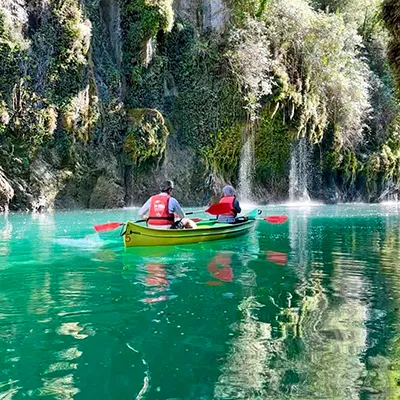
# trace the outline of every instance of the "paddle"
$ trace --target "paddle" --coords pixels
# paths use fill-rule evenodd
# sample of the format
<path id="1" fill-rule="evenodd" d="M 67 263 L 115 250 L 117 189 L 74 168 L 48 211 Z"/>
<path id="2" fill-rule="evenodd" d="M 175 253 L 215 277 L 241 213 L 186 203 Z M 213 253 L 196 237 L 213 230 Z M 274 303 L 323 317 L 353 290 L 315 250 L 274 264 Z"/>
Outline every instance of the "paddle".
<path id="1" fill-rule="evenodd" d="M 262 218 L 257 218 L 257 216 L 261 214 L 261 210 L 255 209 L 248 213 L 245 217 L 249 218 L 247 219 L 252 219 L 263 220 L 272 224 L 281 224 L 287 221 L 289 217 L 282 215 L 277 215 L 269 216 Z"/>
<path id="2" fill-rule="evenodd" d="M 124 223 L 118 222 L 108 222 L 110 223 L 99 224 L 94 226 L 94 229 L 98 232 L 104 232 L 113 230 L 123 225 L 124 225 Z"/>
<path id="3" fill-rule="evenodd" d="M 213 204 L 203 211 L 189 212 L 185 215 L 191 215 L 197 213 L 206 212 L 210 214 L 215 216 L 231 212 L 231 206 L 226 203 L 217 203 Z M 103 232 L 110 231 L 116 229 L 125 224 L 121 222 L 107 222 L 109 223 L 99 224 L 94 226 L 94 229 L 98 232 Z M 146 220 L 140 220 L 134 222 L 141 222 Z"/>

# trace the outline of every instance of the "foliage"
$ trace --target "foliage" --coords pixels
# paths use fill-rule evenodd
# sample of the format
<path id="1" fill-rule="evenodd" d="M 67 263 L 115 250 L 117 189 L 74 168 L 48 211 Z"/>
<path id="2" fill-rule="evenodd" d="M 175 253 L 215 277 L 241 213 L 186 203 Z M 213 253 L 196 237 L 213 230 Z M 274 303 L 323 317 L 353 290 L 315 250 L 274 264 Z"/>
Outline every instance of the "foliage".
<path id="1" fill-rule="evenodd" d="M 79 0 L 59 0 L 49 3 L 48 16 L 48 22 L 40 25 L 33 35 L 32 39 L 33 57 L 32 63 L 34 76 L 34 90 L 44 95 L 59 107 L 66 106 L 71 98 L 79 92 L 86 84 L 87 60 L 91 37 L 91 21 L 84 19 Z"/>
<path id="2" fill-rule="evenodd" d="M 236 122 L 241 122 L 245 120 L 244 104 L 241 94 L 238 92 L 236 82 L 225 66 L 225 60 L 218 56 L 223 50 L 216 37 L 210 34 L 197 39 L 191 27 L 182 21 L 174 28 L 165 45 L 165 57 L 168 57 L 171 86 L 169 98 L 171 102 L 171 121 L 178 131 L 181 141 L 199 151 L 209 148 L 206 152 L 210 155 L 215 146 L 218 136 L 230 126 L 236 126 Z"/>
<path id="3" fill-rule="evenodd" d="M 367 39 L 374 35 L 379 31 L 382 31 L 382 19 L 380 14 L 381 0 L 314 0 L 313 4 L 315 8 L 319 8 L 327 13 L 341 14 L 343 17 L 346 23 L 353 24 L 357 27 L 359 34 L 365 39 Z"/>
<path id="4" fill-rule="evenodd" d="M 132 109 L 127 112 L 128 120 L 128 129 L 124 141 L 124 150 L 133 164 L 138 165 L 147 160 L 156 158 L 161 156 L 165 150 L 167 137 L 169 133 L 163 117 L 159 111 L 152 109 Z"/>
<path id="5" fill-rule="evenodd" d="M 210 142 L 214 145 L 205 147 L 203 151 L 203 155 L 209 167 L 213 173 L 222 176 L 226 179 L 229 180 L 237 174 L 237 169 L 239 164 L 239 160 L 242 144 L 242 133 L 245 128 L 245 124 L 242 122 L 237 122 L 230 126 L 224 127 L 215 134 L 210 136 Z"/>
<path id="6" fill-rule="evenodd" d="M 243 132 L 255 128 L 255 175 L 257 185 L 272 186 L 283 193 L 287 188 L 291 141 L 304 135 L 321 150 L 324 174 L 334 174 L 346 187 L 354 186 L 364 179 L 370 192 L 377 192 L 383 181 L 399 182 L 399 107 L 395 95 L 393 75 L 387 64 L 388 35 L 382 23 L 379 0 L 315 0 L 311 3 L 304 0 L 235 0 L 229 3 L 230 21 L 223 32 L 204 31 L 190 11 L 186 15 L 193 20 L 175 19 L 171 0 L 120 0 L 120 14 L 113 19 L 107 12 L 108 3 L 96 0 L 53 0 L 40 7 L 32 6 L 29 27 L 18 37 L 14 35 L 9 22 L 0 12 L 0 142 L 15 145 L 18 151 L 31 157 L 51 139 L 67 154 L 73 154 L 77 139 L 89 146 L 109 145 L 116 152 L 124 151 L 126 162 L 141 165 L 159 159 L 165 151 L 168 132 L 176 132 L 179 142 L 193 149 L 200 161 L 205 163 L 213 174 L 233 182 L 237 177 Z M 394 74 L 398 83 L 398 16 L 396 0 L 384 0 L 383 16 L 391 34 L 389 53 Z M 29 40 L 20 40 L 24 34 Z"/>
<path id="7" fill-rule="evenodd" d="M 283 114 L 280 112 L 272 118 L 270 111 L 265 111 L 261 118 L 256 136 L 255 150 L 256 172 L 257 182 L 269 182 L 274 181 L 278 182 L 287 175 L 290 158 L 291 142 L 293 135 L 293 128 L 288 124 L 283 121 Z"/>
<path id="8" fill-rule="evenodd" d="M 42 144 L 45 139 L 53 134 L 55 129 L 56 124 L 57 112 L 53 106 L 29 90 L 29 76 L 24 76 L 23 73 L 26 68 L 26 64 L 29 59 L 26 47 L 26 43 L 22 42 L 17 36 L 13 36 L 11 28 L 4 15 L 0 13 L 0 68 L 1 72 L 0 85 L 1 112 L 0 131 L 6 138 L 12 142 L 18 153 L 21 148 L 23 153 L 32 151 Z"/>
<path id="9" fill-rule="evenodd" d="M 399 37 L 400 31 L 400 2 L 397 0 L 385 0 L 383 3 L 383 10 L 382 15 L 386 25 L 390 33 L 391 38 L 389 43 L 388 52 L 388 57 L 395 76 L 397 87 L 399 90 L 400 86 L 400 61 L 399 63 L 400 45 Z"/>
<path id="10" fill-rule="evenodd" d="M 141 79 L 142 67 L 147 67 L 151 56 L 147 53 L 151 52 L 151 40 L 155 38 L 159 31 L 167 32 L 171 30 L 173 25 L 174 17 L 171 0 L 158 0 L 154 1 L 148 0 L 122 0 L 122 19 L 124 60 L 128 81 L 134 85 L 136 81 Z"/>
<path id="11" fill-rule="evenodd" d="M 4 14 L 0 12 L 0 72 L 1 70 L 0 79 L 0 94 L 3 100 L 9 102 L 12 91 L 19 78 L 20 72 L 20 64 L 24 57 L 25 57 L 22 44 L 12 38 L 10 31 L 10 27 L 6 20 L 6 18 Z"/>
<path id="12" fill-rule="evenodd" d="M 320 142 L 329 123 L 335 125 L 341 142 L 345 147 L 351 147 L 361 140 L 365 121 L 370 109 L 368 86 L 369 71 L 367 65 L 359 58 L 360 54 L 358 49 L 362 41 L 355 28 L 346 24 L 341 15 L 328 15 L 312 10 L 309 5 L 301 0 L 292 0 L 288 1 L 276 0 L 270 4 L 265 19 L 269 29 L 269 35 L 276 61 L 275 72 L 279 78 L 281 90 L 274 97 L 280 106 L 285 105 L 290 110 L 290 116 L 297 121 L 299 136 L 309 136 L 313 142 Z"/>
<path id="13" fill-rule="evenodd" d="M 250 121 L 256 120 L 261 106 L 261 102 L 262 98 L 269 95 L 272 91 L 272 57 L 269 51 L 269 43 L 267 39 L 267 31 L 264 24 L 254 19 L 247 19 L 241 27 L 230 30 L 227 45 L 229 49 L 225 54 L 228 60 L 228 64 L 237 82 L 239 90 L 243 97 L 247 114 Z"/>

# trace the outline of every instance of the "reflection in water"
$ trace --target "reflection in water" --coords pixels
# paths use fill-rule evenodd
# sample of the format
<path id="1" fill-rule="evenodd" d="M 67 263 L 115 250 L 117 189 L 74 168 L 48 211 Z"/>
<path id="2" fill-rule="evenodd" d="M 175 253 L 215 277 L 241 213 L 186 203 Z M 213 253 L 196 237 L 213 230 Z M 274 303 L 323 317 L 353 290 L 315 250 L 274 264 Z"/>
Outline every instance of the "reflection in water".
<path id="1" fill-rule="evenodd" d="M 166 268 L 165 264 L 158 263 L 152 262 L 154 263 L 147 263 L 145 266 L 147 273 L 145 279 L 145 284 L 147 287 L 145 294 L 150 297 L 147 297 L 141 301 L 148 303 L 155 303 L 161 301 L 168 300 L 171 296 L 162 293 L 167 291 L 170 285 L 170 283 L 167 277 Z"/>
<path id="2" fill-rule="evenodd" d="M 287 263 L 287 253 L 274 251 L 272 250 L 267 250 L 265 253 L 267 257 L 266 256 L 266 261 L 268 261 L 276 264 L 281 266 L 285 266 Z"/>
<path id="3" fill-rule="evenodd" d="M 148 399 L 188 398 L 199 399 L 349 399 L 366 400 L 397 399 L 400 395 L 400 221 L 396 209 L 379 206 L 289 208 L 282 212 L 275 209 L 266 214 L 289 214 L 289 224 L 273 225 L 260 222 L 254 234 L 228 241 L 154 249 L 97 248 L 61 246 L 57 239 L 79 240 L 91 234 L 93 225 L 99 218 L 94 214 L 66 215 L 9 215 L 0 228 L 0 254 L 2 258 L 0 288 L 0 354 L 0 398 L 46 397 L 52 399 L 93 398 L 129 398 L 137 396 Z M 123 220 L 114 215 L 103 220 Z M 77 234 L 73 238 L 68 228 Z"/>
<path id="4" fill-rule="evenodd" d="M 0 228 L 1 226 L 0 233 L 0 256 L 3 257 L 9 255 L 10 250 L 9 241 L 11 240 L 12 236 L 12 231 L 13 227 L 11 222 L 10 222 L 8 213 L 4 214 L 4 219 L 0 223 L 1 223 Z M 7 264 L 4 262 L 0 266 L 0 270 L 6 268 Z"/>
<path id="5" fill-rule="evenodd" d="M 231 267 L 232 263 L 232 252 L 218 252 L 217 255 L 212 258 L 208 264 L 207 268 L 213 278 L 217 279 L 217 281 L 209 281 L 205 284 L 212 285 L 222 285 L 223 282 L 230 282 L 234 279 L 234 275 Z"/>
<path id="6" fill-rule="evenodd" d="M 78 392 L 79 394 L 79 389 L 75 387 L 75 384 L 73 374 L 68 374 L 61 377 L 48 379 L 46 377 L 43 381 L 43 387 L 36 393 L 40 396 L 51 396 L 51 398 L 62 399 L 72 399 Z"/>
<path id="7" fill-rule="evenodd" d="M 215 398 L 226 399 L 259 398 L 267 399 L 296 398 L 359 399 L 361 393 L 380 393 L 383 387 L 377 388 L 377 382 L 371 379 L 363 358 L 368 349 L 368 321 L 371 317 L 368 303 L 370 299 L 371 287 L 365 249 L 373 249 L 373 245 L 379 238 L 372 232 L 365 238 L 366 231 L 352 224 L 341 226 L 335 236 L 326 241 L 323 230 L 329 230 L 329 225 L 314 226 L 302 216 L 291 222 L 290 243 L 294 255 L 287 266 L 296 273 L 296 280 L 291 282 L 292 287 L 271 287 L 268 292 L 269 296 L 262 295 L 258 288 L 260 277 L 253 281 L 253 286 L 245 287 L 243 299 L 238 307 L 242 316 L 240 321 L 232 326 L 234 337 L 230 342 L 230 348 L 215 387 Z M 391 266 L 398 265 L 400 258 L 399 242 L 400 234 L 397 220 L 394 235 L 391 228 L 385 234 L 392 246 L 396 237 L 396 252 L 390 247 Z M 284 266 L 288 261 L 286 253 L 267 249 L 266 254 L 275 265 Z M 396 362 L 400 366 L 400 346 L 396 345 L 400 340 L 396 337 L 394 347 Z M 387 372 L 390 361 L 381 358 L 376 359 Z M 392 373 L 392 378 L 386 378 L 386 382 L 394 382 L 393 375 L 400 376 L 400 367 L 397 374 Z M 310 240 L 316 228 L 320 233 Z M 399 300 L 400 292 L 396 283 L 397 296 Z M 395 275 L 398 282 L 399 271 Z M 252 268 L 252 262 L 247 267 Z"/>
<path id="8" fill-rule="evenodd" d="M 272 377 L 268 375 L 268 363 L 280 345 L 280 341 L 271 341 L 271 325 L 254 319 L 254 311 L 264 306 L 257 302 L 252 295 L 243 299 L 238 308 L 242 315 L 241 321 L 233 325 L 232 328 L 237 337 L 230 342 L 230 351 L 221 369 L 221 373 L 215 386 L 214 397 L 220 399 L 245 399 L 254 398 L 254 396 L 262 396 L 266 383 Z"/>
<path id="9" fill-rule="evenodd" d="M 356 300 L 348 299 L 339 304 L 331 304 L 327 296 L 321 292 L 313 296 L 303 298 L 300 323 L 301 339 L 303 350 L 295 369 L 297 375 L 302 377 L 296 388 L 297 393 L 306 396 L 318 396 L 322 398 L 343 399 L 359 399 L 360 381 L 365 372 L 361 358 L 365 349 L 367 336 L 365 324 L 366 316 L 366 307 Z"/>

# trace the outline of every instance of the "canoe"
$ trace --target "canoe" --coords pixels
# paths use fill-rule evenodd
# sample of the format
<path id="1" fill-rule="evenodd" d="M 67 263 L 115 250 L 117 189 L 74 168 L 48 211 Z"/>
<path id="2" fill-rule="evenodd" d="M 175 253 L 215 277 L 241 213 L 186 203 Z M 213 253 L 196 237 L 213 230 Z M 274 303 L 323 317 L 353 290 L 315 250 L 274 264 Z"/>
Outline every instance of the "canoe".
<path id="1" fill-rule="evenodd" d="M 198 223 L 196 229 L 182 229 L 178 230 L 170 229 L 156 229 L 147 227 L 144 222 L 137 223 L 133 222 L 127 222 L 125 226 L 124 239 L 124 243 L 126 247 L 152 246 L 164 246 L 195 243 L 225 239 L 231 238 L 246 234 L 254 227 L 256 221 L 254 218 L 246 221 L 233 224 L 219 223 L 215 221 L 203 221 Z"/>

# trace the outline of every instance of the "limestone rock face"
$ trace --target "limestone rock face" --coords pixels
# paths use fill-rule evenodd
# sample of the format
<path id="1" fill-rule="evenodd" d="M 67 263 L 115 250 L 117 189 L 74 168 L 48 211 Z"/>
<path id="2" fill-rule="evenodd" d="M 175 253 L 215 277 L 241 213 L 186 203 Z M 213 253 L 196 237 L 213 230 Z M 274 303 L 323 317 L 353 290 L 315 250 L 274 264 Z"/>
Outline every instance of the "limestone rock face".
<path id="1" fill-rule="evenodd" d="M 209 197 L 209 175 L 207 172 L 206 167 L 189 148 L 179 143 L 175 134 L 168 137 L 166 150 L 163 159 L 159 163 L 137 173 L 135 167 L 127 166 L 125 173 L 125 183 L 127 192 L 126 199 L 127 206 L 140 205 L 150 196 L 158 192 L 161 183 L 167 179 L 174 181 L 175 186 L 173 195 L 182 204 L 189 206 L 193 205 L 206 204 Z"/>
<path id="2" fill-rule="evenodd" d="M 32 133 L 40 135 L 43 141 L 35 148 L 25 143 L 28 151 L 16 154 L 10 149 L 2 165 L 5 172 L 0 174 L 0 210 L 9 205 L 14 210 L 30 210 L 90 208 L 114 208 L 129 205 L 139 205 L 158 190 L 160 183 L 167 178 L 176 182 L 175 196 L 185 205 L 199 205 L 209 192 L 210 174 L 203 160 L 188 146 L 180 142 L 177 134 L 170 138 L 170 126 L 168 117 L 164 119 L 163 98 L 152 108 L 128 108 L 126 99 L 131 89 L 124 75 L 123 57 L 124 35 L 124 16 L 122 3 L 117 0 L 69 1 L 70 9 L 59 9 L 58 3 L 47 0 L 0 0 L 0 13 L 4 18 L 11 37 L 30 57 L 20 65 L 25 68 L 10 96 L 18 100 L 18 105 L 24 113 L 19 119 L 29 127 L 39 126 Z M 223 0 L 173 0 L 174 15 L 190 20 L 197 31 L 224 31 L 230 11 Z M 165 77 L 164 89 L 159 92 L 167 98 L 179 96 L 171 73 Z M 146 68 L 152 69 L 152 53 L 157 54 L 158 38 L 153 36 L 148 42 Z M 51 69 L 55 56 L 70 54 L 58 69 Z M 63 13 L 68 11 L 74 19 L 72 32 L 64 24 Z M 60 83 L 60 93 L 53 93 L 48 79 L 50 75 Z M 4 109 L 0 121 L 9 121 L 16 109 Z M 74 50 L 71 54 L 63 46 L 60 36 Z M 30 136 L 25 132 L 24 141 Z M 34 63 L 40 59 L 39 67 Z"/>
<path id="3" fill-rule="evenodd" d="M 65 185 L 68 179 L 72 175 L 71 171 L 65 170 L 58 170 L 46 160 L 42 158 L 37 158 L 31 165 L 31 173 L 30 180 L 33 199 L 31 205 L 32 210 L 53 209 L 58 194 Z"/>
<path id="4" fill-rule="evenodd" d="M 119 208 L 125 205 L 124 197 L 125 199 L 125 192 L 124 188 L 107 175 L 101 175 L 98 179 L 90 198 L 89 205 L 90 208 L 96 208 L 100 209 L 107 208 Z"/>
<path id="5" fill-rule="evenodd" d="M 6 177 L 1 168 L 0 169 L 0 212 L 3 212 L 8 210 L 9 206 L 9 204 L 14 195 L 14 191 Z"/>
<path id="6" fill-rule="evenodd" d="M 199 29 L 203 31 L 210 29 L 217 31 L 221 31 L 224 29 L 229 18 L 229 10 L 223 0 L 174 0 L 174 10 L 178 15 L 191 21 L 191 23 Z"/>

